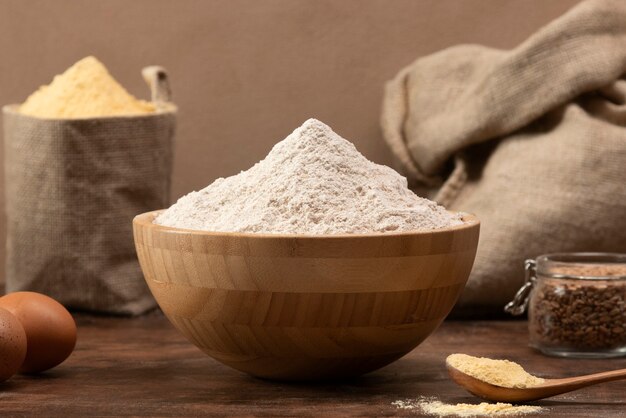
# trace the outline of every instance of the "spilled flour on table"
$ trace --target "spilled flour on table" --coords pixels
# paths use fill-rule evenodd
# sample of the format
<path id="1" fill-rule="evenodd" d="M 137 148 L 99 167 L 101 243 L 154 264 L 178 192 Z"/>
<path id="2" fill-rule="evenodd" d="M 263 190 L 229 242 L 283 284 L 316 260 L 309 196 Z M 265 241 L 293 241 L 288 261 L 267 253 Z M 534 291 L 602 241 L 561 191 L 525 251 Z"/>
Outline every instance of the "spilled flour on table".
<path id="1" fill-rule="evenodd" d="M 435 398 L 423 398 L 393 401 L 392 403 L 396 408 L 406 410 L 415 410 L 427 415 L 441 417 L 451 416 L 462 417 L 483 417 L 506 416 L 514 416 L 541 413 L 546 409 L 538 406 L 522 405 L 514 405 L 507 403 L 491 403 L 483 402 L 479 404 L 469 404 L 465 403 L 451 404 L 445 404 Z"/>
<path id="2" fill-rule="evenodd" d="M 167 226 L 204 231 L 288 234 L 357 234 L 433 230 L 462 224 L 461 214 L 448 212 L 434 202 L 417 196 L 407 186 L 407 180 L 391 168 L 371 162 L 356 150 L 354 145 L 337 134 L 330 127 L 315 119 L 310 119 L 281 142 L 277 143 L 265 158 L 248 170 L 227 178 L 220 178 L 202 190 L 188 194 L 155 219 L 155 223 Z"/>

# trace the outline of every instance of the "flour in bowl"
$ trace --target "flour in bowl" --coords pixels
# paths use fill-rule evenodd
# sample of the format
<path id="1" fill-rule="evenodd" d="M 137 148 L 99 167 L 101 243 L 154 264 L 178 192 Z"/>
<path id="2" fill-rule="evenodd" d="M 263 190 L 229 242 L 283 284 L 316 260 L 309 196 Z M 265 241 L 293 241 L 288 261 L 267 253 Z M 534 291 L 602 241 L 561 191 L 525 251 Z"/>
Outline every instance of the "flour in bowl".
<path id="1" fill-rule="evenodd" d="M 371 162 L 358 152 L 354 145 L 337 134 L 328 126 L 315 119 L 310 119 L 281 142 L 277 143 L 266 157 L 248 170 L 227 178 L 220 178 L 200 191 L 189 193 L 156 218 L 155 223 L 167 226 L 204 231 L 285 234 L 358 234 L 432 230 L 461 224 L 461 214 L 448 212 L 434 202 L 417 196 L 407 186 L 407 180 L 391 168 Z"/>

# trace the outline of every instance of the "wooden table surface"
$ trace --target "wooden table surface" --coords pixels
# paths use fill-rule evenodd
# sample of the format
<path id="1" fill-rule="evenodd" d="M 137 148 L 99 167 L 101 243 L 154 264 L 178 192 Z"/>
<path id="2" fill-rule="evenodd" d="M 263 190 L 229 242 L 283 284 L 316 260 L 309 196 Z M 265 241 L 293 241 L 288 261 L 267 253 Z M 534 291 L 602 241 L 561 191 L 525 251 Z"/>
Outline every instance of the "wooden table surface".
<path id="1" fill-rule="evenodd" d="M 417 411 L 396 409 L 391 402 L 423 396 L 436 397 L 445 402 L 480 402 L 454 385 L 447 377 L 443 361 L 448 354 L 458 352 L 484 356 L 507 358 L 524 363 L 528 370 L 542 376 L 569 376 L 626 367 L 626 359 L 600 360 L 573 360 L 544 357 L 527 348 L 526 321 L 465 322 L 459 321 L 447 322 L 418 348 L 397 362 L 378 371 L 352 381 L 311 384 L 287 384 L 259 380 L 232 370 L 210 359 L 183 338 L 159 312 L 136 319 L 78 316 L 79 338 L 76 350 L 66 362 L 52 371 L 36 377 L 16 376 L 0 385 L 0 416 L 51 416 L 60 417 L 83 416 L 421 416 Z M 626 417 L 626 381 L 605 384 L 539 402 L 549 410 L 539 416 L 580 417 Z"/>

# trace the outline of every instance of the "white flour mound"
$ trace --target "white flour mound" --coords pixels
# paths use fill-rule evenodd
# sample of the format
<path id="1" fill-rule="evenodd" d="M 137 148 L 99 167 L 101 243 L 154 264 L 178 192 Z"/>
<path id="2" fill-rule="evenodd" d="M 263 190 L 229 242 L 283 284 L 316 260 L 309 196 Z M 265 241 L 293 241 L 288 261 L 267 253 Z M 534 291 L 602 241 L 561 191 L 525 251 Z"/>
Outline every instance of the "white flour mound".
<path id="1" fill-rule="evenodd" d="M 207 231 L 286 234 L 357 234 L 438 229 L 463 223 L 460 214 L 452 214 L 434 202 L 419 197 L 407 188 L 407 180 L 391 168 L 371 162 L 358 152 L 354 145 L 341 137 L 325 124 L 315 119 L 309 119 L 284 140 L 276 144 L 266 158 L 248 170 L 227 178 L 220 178 L 204 189 L 188 194 L 155 219 L 155 223 L 173 227 Z"/>

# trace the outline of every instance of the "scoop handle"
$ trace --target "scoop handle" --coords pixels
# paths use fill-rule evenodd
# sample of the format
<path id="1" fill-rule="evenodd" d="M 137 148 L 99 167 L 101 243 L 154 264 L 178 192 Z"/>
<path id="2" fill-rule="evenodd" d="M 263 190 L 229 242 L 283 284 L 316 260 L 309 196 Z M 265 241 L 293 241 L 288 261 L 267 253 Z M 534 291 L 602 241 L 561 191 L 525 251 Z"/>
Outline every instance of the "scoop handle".
<path id="1" fill-rule="evenodd" d="M 538 386 L 540 387 L 544 385 L 549 386 L 567 387 L 573 390 L 592 385 L 600 383 L 626 379 L 626 369 L 618 369 L 610 371 L 574 377 L 568 378 L 546 380 L 545 384 Z"/>
<path id="2" fill-rule="evenodd" d="M 162 66 L 149 66 L 142 69 L 142 75 L 151 90 L 151 100 L 156 104 L 171 102 L 171 92 L 167 72 Z"/>

